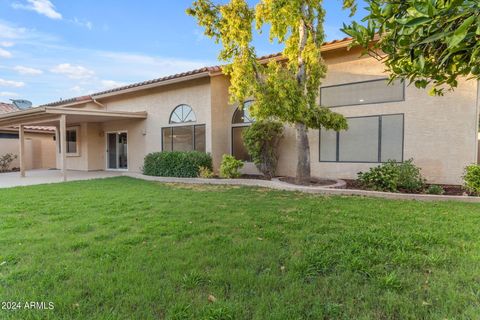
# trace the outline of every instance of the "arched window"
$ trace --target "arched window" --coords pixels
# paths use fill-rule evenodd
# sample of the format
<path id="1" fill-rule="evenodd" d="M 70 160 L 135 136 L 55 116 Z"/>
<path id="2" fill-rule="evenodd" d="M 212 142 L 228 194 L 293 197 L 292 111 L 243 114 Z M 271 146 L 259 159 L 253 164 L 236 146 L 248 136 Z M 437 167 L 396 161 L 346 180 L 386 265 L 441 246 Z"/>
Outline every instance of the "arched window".
<path id="1" fill-rule="evenodd" d="M 168 122 L 171 124 L 186 123 L 191 122 L 196 122 L 196 119 L 195 114 L 190 106 L 184 104 L 176 107 L 172 113 L 170 117 L 170 121 Z"/>
<path id="2" fill-rule="evenodd" d="M 238 108 L 235 112 L 232 120 L 232 124 L 250 124 L 254 121 L 250 114 L 250 110 L 249 110 L 253 102 L 254 101 L 246 101 L 244 105 L 243 109 Z"/>
<path id="3" fill-rule="evenodd" d="M 243 131 L 248 127 L 255 121 L 250 114 L 250 108 L 253 102 L 254 101 L 248 101 L 244 103 L 243 109 L 237 108 L 233 116 L 232 121 L 232 155 L 237 159 L 245 161 L 252 162 L 251 157 L 248 153 L 243 141 Z"/>
<path id="4" fill-rule="evenodd" d="M 162 128 L 162 151 L 194 151 L 206 152 L 206 137 L 205 126 L 204 124 L 196 125 L 181 125 L 184 124 L 193 123 L 197 121 L 194 111 L 190 106 L 183 104 L 176 107 L 170 115 L 169 123 L 173 126 Z"/>

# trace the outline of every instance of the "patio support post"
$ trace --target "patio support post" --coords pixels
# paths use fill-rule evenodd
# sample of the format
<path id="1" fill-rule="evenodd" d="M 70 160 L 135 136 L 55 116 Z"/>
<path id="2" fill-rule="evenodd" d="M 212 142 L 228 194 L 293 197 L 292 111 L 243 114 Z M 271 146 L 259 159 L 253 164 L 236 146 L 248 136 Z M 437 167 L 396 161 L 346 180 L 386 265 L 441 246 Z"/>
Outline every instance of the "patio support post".
<path id="1" fill-rule="evenodd" d="M 25 177 L 25 142 L 24 127 L 25 126 L 21 125 L 19 127 L 19 153 L 20 171 L 21 177 Z"/>
<path id="2" fill-rule="evenodd" d="M 67 177 L 66 158 L 66 115 L 61 115 L 60 120 L 60 124 L 59 128 L 60 134 L 60 145 L 61 153 L 60 158 L 61 166 L 61 170 L 63 178 L 63 181 L 67 181 Z"/>

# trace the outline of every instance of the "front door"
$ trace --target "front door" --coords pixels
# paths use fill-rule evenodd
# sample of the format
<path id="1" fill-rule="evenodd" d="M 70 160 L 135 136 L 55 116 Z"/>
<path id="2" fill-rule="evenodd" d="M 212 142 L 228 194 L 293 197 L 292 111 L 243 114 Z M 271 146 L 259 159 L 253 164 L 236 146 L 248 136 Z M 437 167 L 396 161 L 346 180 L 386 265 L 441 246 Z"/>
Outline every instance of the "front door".
<path id="1" fill-rule="evenodd" d="M 128 137 L 126 132 L 116 132 L 114 133 L 107 133 L 107 152 L 107 169 L 112 170 L 128 170 Z"/>

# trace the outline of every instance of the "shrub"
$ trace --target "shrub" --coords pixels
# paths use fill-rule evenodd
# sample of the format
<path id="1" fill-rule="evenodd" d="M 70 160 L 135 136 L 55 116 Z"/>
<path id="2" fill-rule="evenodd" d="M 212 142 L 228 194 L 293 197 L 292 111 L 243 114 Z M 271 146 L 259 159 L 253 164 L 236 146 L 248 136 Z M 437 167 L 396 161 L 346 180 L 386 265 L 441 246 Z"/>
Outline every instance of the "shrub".
<path id="1" fill-rule="evenodd" d="M 398 192 L 397 186 L 399 177 L 399 171 L 396 163 L 392 161 L 388 161 L 388 162 L 379 166 L 371 168 L 368 172 L 363 173 L 363 172 L 358 173 L 358 179 L 363 186 L 369 189 L 380 191 Z"/>
<path id="2" fill-rule="evenodd" d="M 359 182 L 368 189 L 379 191 L 397 192 L 399 191 L 414 192 L 418 192 L 424 189 L 425 183 L 425 179 L 422 177 L 420 168 L 414 165 L 412 158 L 402 163 L 397 163 L 391 160 L 379 166 L 371 168 L 367 173 L 360 172 L 358 175 Z"/>
<path id="3" fill-rule="evenodd" d="M 474 164 L 470 165 L 465 168 L 465 173 L 463 177 L 464 181 L 464 185 L 467 190 L 471 193 L 475 195 L 480 196 L 480 165 Z"/>
<path id="4" fill-rule="evenodd" d="M 233 178 L 237 178 L 241 175 L 239 171 L 243 166 L 244 165 L 243 161 L 235 159 L 235 157 L 228 155 L 224 154 L 226 155 L 223 155 L 222 161 L 220 169 L 220 176 L 223 178 L 227 178 L 231 179 Z"/>
<path id="5" fill-rule="evenodd" d="M 266 177 L 271 178 L 275 176 L 278 160 L 278 155 L 277 151 L 278 145 L 283 135 L 283 124 L 276 121 L 265 120 L 263 121 L 259 121 L 254 123 L 244 131 L 243 138 L 245 145 L 259 171 L 263 173 Z"/>
<path id="6" fill-rule="evenodd" d="M 421 169 L 413 164 L 413 159 L 410 159 L 402 163 L 397 164 L 399 171 L 399 178 L 397 186 L 398 189 L 403 191 L 410 192 L 419 192 L 425 189 L 425 180 L 421 174 Z"/>
<path id="7" fill-rule="evenodd" d="M 15 155 L 11 153 L 8 153 L 0 157 L 0 172 L 4 172 L 9 171 L 11 163 L 16 159 L 17 159 L 17 155 Z"/>
<path id="8" fill-rule="evenodd" d="M 175 151 L 173 152 L 160 152 L 148 154 L 144 159 L 143 174 L 151 176 L 176 177 L 198 177 L 199 173 L 200 167 L 204 167 L 212 170 L 212 159 L 210 154 L 195 151 L 189 152 L 181 152 Z"/>
<path id="9" fill-rule="evenodd" d="M 211 169 L 207 167 L 202 166 L 200 167 L 199 168 L 199 173 L 198 177 L 203 178 L 209 179 L 214 177 L 214 173 Z"/>
<path id="10" fill-rule="evenodd" d="M 442 195 L 446 192 L 445 191 L 441 186 L 437 185 L 431 185 L 427 188 L 426 192 L 427 194 L 436 195 Z"/>

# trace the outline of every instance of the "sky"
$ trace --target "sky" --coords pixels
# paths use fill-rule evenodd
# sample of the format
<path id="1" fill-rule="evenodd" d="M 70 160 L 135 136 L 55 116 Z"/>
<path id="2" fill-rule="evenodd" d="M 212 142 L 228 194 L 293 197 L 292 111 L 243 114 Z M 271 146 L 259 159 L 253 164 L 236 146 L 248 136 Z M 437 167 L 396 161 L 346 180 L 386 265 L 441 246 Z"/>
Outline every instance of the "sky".
<path id="1" fill-rule="evenodd" d="M 204 36 L 202 31 L 193 18 L 185 14 L 185 9 L 189 7 L 193 0 L 83 0 L 79 1 L 65 0 L 0 0 L 0 102 L 7 102 L 11 99 L 27 99 L 38 105 L 62 99 L 89 94 L 111 88 L 191 70 L 219 63 L 217 59 L 219 48 L 212 40 Z M 325 28 L 328 40 L 340 39 L 346 36 L 339 30 L 343 22 L 350 23 L 349 12 L 341 10 L 341 0 L 324 0 L 327 13 Z M 281 51 L 283 47 L 269 42 L 266 33 L 255 37 L 254 43 L 259 56 Z M 359 10 L 356 21 L 365 13 Z M 258 1 L 248 0 L 253 5 Z"/>

